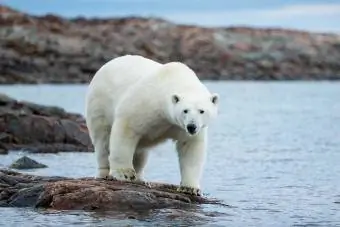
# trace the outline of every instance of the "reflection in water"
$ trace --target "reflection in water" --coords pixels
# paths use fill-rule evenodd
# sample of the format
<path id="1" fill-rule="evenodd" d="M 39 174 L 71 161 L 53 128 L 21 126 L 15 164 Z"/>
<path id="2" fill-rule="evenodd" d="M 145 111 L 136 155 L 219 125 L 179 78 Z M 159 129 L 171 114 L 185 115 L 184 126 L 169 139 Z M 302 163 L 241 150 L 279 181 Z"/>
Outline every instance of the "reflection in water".
<path id="1" fill-rule="evenodd" d="M 240 226 L 340 226 L 340 142 L 339 138 L 340 132 L 340 83 L 286 82 L 274 83 L 244 82 L 211 82 L 206 84 L 221 96 L 220 115 L 210 129 L 207 161 L 201 184 L 204 193 L 211 197 L 221 199 L 231 207 L 208 205 L 191 210 L 180 211 L 168 209 L 130 213 L 65 211 L 61 212 L 20 208 L 0 208 L 0 226 L 46 226 L 157 226 Z M 83 113 L 84 105 L 85 86 L 2 86 L 0 90 L 14 97 L 44 104 L 60 105 L 70 111 Z M 96 172 L 94 154 L 82 153 L 62 153 L 60 154 L 29 154 L 32 158 L 49 166 L 50 168 L 25 171 L 41 175 L 54 175 L 75 177 L 94 176 Z M 155 149 L 146 167 L 145 176 L 147 180 L 177 184 L 180 180 L 176 154 L 171 143 L 167 143 Z M 24 153 L 12 152 L 8 155 L 0 156 L 0 168 L 8 165 Z"/>
<path id="2" fill-rule="evenodd" d="M 127 222 L 134 225 L 136 224 L 140 224 L 143 226 L 153 226 L 155 223 L 160 224 L 164 224 L 172 226 L 193 226 L 207 224 L 214 222 L 214 218 L 218 217 L 216 221 L 220 220 L 223 216 L 227 216 L 227 214 L 220 212 L 210 212 L 197 208 L 195 209 L 187 209 L 183 210 L 175 209 L 146 210 L 142 210 L 133 212 L 125 212 L 123 213 L 110 211 L 104 212 L 94 212 L 90 214 L 91 217 L 101 219 L 99 220 L 106 219 L 106 223 L 116 223 L 116 220 L 120 220 L 122 223 L 127 224 Z"/>

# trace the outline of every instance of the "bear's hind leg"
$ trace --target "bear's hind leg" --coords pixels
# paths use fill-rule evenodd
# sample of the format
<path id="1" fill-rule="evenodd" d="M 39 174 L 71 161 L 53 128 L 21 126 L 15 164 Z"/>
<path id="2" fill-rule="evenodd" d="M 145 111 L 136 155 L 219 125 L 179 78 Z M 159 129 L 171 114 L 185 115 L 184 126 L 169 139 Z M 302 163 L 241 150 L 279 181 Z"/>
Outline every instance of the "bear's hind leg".
<path id="1" fill-rule="evenodd" d="M 104 117 L 96 117 L 98 118 L 87 119 L 87 124 L 89 132 L 92 142 L 94 146 L 95 154 L 97 162 L 97 166 L 98 170 L 97 174 L 97 178 L 110 178 L 109 173 L 110 168 L 109 163 L 109 142 L 111 127 L 110 125 L 106 123 L 106 121 Z"/>
<path id="2" fill-rule="evenodd" d="M 138 143 L 139 137 L 132 129 L 128 127 L 126 120 L 122 119 L 116 119 L 112 127 L 110 137 L 109 147 L 110 153 L 109 157 L 110 169 L 110 175 L 118 180 L 127 181 L 135 181 L 137 177 L 136 178 L 136 173 L 133 166 L 133 159 L 137 143 Z"/>
<path id="3" fill-rule="evenodd" d="M 146 165 L 149 153 L 149 151 L 145 149 L 136 149 L 136 151 L 133 158 L 133 165 L 136 172 L 137 180 L 142 181 L 143 181 L 143 173 L 145 165 Z"/>

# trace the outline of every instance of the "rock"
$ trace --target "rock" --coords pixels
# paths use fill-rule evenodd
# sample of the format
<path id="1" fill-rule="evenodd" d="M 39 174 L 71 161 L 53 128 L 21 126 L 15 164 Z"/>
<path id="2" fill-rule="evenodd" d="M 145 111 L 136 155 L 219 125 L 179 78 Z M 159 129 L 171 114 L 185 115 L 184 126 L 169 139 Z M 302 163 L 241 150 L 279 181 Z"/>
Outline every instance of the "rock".
<path id="1" fill-rule="evenodd" d="M 47 166 L 47 165 L 40 163 L 26 156 L 23 156 L 10 165 L 10 168 L 19 169 L 27 169 L 42 168 L 46 168 Z"/>
<path id="2" fill-rule="evenodd" d="M 0 134 L 0 155 L 8 154 L 8 150 L 7 149 L 1 142 L 2 141 L 4 141 L 7 137 L 8 135 L 5 133 L 1 132 Z"/>
<path id="3" fill-rule="evenodd" d="M 4 149 L 0 147 L 0 155 L 3 155 L 8 154 L 8 150 Z"/>
<path id="4" fill-rule="evenodd" d="M 86 126 L 84 117 L 78 114 L 70 113 L 61 108 L 52 106 L 44 106 L 29 102 L 16 100 L 0 93 L 0 150 L 3 154 L 10 150 L 24 150 L 36 153 L 53 153 L 67 151 L 78 151 L 89 152 L 93 151 L 93 147 Z"/>
<path id="5" fill-rule="evenodd" d="M 140 18 L 134 17 L 97 19 L 77 18 L 67 19 L 56 15 L 34 16 L 0 5 L 0 19 L 0 83 L 6 84 L 25 83 L 88 83 L 95 73 L 104 63 L 112 58 L 126 54 L 139 54 L 163 63 L 171 61 L 181 61 L 193 68 L 201 79 L 218 80 L 299 80 L 303 79 L 310 80 L 340 80 L 340 34 L 326 34 L 284 29 L 266 29 L 242 27 L 208 28 L 195 26 L 179 25 L 157 18 Z M 250 63 L 256 68 L 244 67 Z M 283 66 L 288 64 L 292 67 L 288 69 Z"/>
<path id="6" fill-rule="evenodd" d="M 182 194 L 176 191 L 177 186 L 157 183 L 150 183 L 150 187 L 143 185 L 145 184 L 124 182 L 113 180 L 104 180 L 92 178 L 81 178 L 77 179 L 61 177 L 46 177 L 30 175 L 2 169 L 0 169 L 0 202 L 1 206 L 22 207 L 49 208 L 57 210 L 81 210 L 112 211 L 127 212 L 144 210 L 169 209 L 177 209 L 177 212 L 170 212 L 174 216 L 180 216 L 180 210 L 184 210 L 195 207 L 201 204 L 208 204 L 224 206 L 229 206 L 218 200 L 201 196 Z"/>
<path id="7" fill-rule="evenodd" d="M 0 105 L 6 105 L 7 103 L 11 103 L 15 101 L 15 100 L 11 98 L 5 94 L 0 93 Z"/>

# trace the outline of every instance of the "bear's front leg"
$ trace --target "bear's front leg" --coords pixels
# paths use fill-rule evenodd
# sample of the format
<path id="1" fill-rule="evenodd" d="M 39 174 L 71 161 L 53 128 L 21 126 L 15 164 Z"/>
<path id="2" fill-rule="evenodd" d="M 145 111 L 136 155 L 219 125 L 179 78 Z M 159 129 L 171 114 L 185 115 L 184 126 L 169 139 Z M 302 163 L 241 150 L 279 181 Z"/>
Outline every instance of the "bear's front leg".
<path id="1" fill-rule="evenodd" d="M 127 121 L 120 119 L 116 119 L 112 127 L 110 137 L 110 146 L 109 144 L 110 152 L 109 158 L 110 170 L 110 175 L 118 180 L 127 181 L 134 181 L 137 179 L 135 171 L 133 165 L 133 159 L 135 151 L 136 146 L 138 142 L 139 138 L 129 126 Z"/>
<path id="2" fill-rule="evenodd" d="M 203 169 L 205 161 L 206 151 L 205 153 L 206 147 L 205 136 L 203 132 L 201 133 L 204 135 L 199 135 L 194 138 L 191 138 L 186 141 L 181 141 L 177 142 L 177 149 L 179 157 L 180 170 L 181 176 L 181 182 L 178 191 L 181 192 L 200 196 L 201 194 L 200 188 L 199 184 Z"/>

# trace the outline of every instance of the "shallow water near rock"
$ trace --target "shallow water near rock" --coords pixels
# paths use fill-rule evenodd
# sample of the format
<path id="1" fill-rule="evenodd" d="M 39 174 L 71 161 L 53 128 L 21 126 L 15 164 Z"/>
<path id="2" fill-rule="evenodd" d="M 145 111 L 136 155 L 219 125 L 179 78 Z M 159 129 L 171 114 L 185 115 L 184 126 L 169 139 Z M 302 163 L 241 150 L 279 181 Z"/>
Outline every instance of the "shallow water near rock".
<path id="1" fill-rule="evenodd" d="M 231 207 L 222 207 L 206 205 L 201 207 L 202 216 L 190 216 L 190 211 L 184 214 L 173 210 L 164 210 L 131 214 L 106 212 L 60 211 L 52 211 L 23 208 L 0 208 L 0 226 L 128 226 L 195 226 L 199 225 L 214 226 L 340 226 L 340 83 L 315 82 L 206 82 L 207 86 L 221 96 L 219 118 L 210 126 L 207 162 L 202 181 L 202 191 L 212 197 L 221 199 Z M 90 153 L 30 154 L 23 152 L 12 152 L 0 156 L 0 168 L 7 167 L 15 160 L 25 155 L 48 166 L 49 168 L 20 171 L 40 175 L 53 175 L 73 177 L 95 176 L 95 157 Z M 0 86 L 0 91 L 16 98 L 43 104 L 61 106 L 67 110 L 83 114 L 86 85 L 16 85 L 14 86 Z M 171 143 L 167 143 L 154 149 L 146 168 L 145 176 L 147 180 L 178 184 L 180 180 L 176 154 Z"/>

